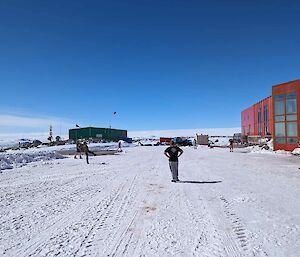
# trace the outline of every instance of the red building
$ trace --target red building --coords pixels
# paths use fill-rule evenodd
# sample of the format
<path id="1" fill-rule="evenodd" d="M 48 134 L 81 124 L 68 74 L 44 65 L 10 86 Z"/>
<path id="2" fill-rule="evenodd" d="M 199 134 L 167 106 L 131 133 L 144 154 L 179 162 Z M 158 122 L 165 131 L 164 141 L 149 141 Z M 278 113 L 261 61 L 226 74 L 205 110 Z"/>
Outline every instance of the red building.
<path id="1" fill-rule="evenodd" d="M 258 143 L 260 139 L 265 138 L 270 138 L 273 133 L 273 114 L 272 97 L 270 96 L 266 98 L 246 109 L 241 113 L 242 133 L 243 136 L 247 135 L 249 141 L 254 143 Z"/>
<path id="2" fill-rule="evenodd" d="M 291 151 L 298 147 L 300 131 L 300 126 L 299 122 L 300 118 L 300 106 L 296 103 L 300 101 L 300 80 L 293 81 L 273 86 L 272 91 L 272 95 L 244 110 L 241 114 L 241 130 L 243 136 L 248 136 L 248 142 L 257 143 L 262 139 L 272 137 L 274 144 L 274 150 L 278 150 L 281 149 Z"/>
<path id="3" fill-rule="evenodd" d="M 272 91 L 273 104 L 274 112 L 274 118 L 273 129 L 275 132 L 273 136 L 274 142 L 274 150 L 282 149 L 286 150 L 291 151 L 298 147 L 300 139 L 300 123 L 299 125 L 300 117 L 300 104 L 297 103 L 300 102 L 300 80 L 297 80 L 273 86 Z"/>

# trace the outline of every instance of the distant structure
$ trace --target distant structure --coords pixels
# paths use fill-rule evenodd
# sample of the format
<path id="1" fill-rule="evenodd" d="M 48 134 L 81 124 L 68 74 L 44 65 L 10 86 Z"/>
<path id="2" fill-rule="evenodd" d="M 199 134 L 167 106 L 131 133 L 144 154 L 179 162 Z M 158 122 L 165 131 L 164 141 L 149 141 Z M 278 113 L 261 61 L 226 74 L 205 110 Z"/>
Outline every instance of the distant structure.
<path id="1" fill-rule="evenodd" d="M 70 129 L 69 132 L 69 139 L 73 140 L 84 139 L 98 140 L 101 141 L 101 140 L 114 141 L 122 140 L 127 141 L 128 139 L 127 134 L 127 130 L 114 129 L 108 128 L 85 127 L 83 127 L 83 128 L 79 128 Z"/>
<path id="2" fill-rule="evenodd" d="M 241 116 L 241 125 L 242 137 L 248 137 L 248 142 L 258 143 L 263 139 L 273 138 L 273 146 L 274 150 L 284 150 L 291 151 L 298 147 L 300 139 L 300 84 L 300 80 L 296 80 L 272 86 L 272 95 L 256 103 L 250 107 L 242 111 Z"/>
<path id="3" fill-rule="evenodd" d="M 196 134 L 196 141 L 198 145 L 208 145 L 209 141 L 209 139 L 208 135 L 198 134 Z"/>
<path id="4" fill-rule="evenodd" d="M 169 145 L 170 145 L 173 138 L 169 137 L 160 137 L 160 144 Z"/>
<path id="5" fill-rule="evenodd" d="M 52 142 L 53 136 L 52 125 L 50 125 L 49 130 L 49 135 L 48 139 L 51 143 Z"/>

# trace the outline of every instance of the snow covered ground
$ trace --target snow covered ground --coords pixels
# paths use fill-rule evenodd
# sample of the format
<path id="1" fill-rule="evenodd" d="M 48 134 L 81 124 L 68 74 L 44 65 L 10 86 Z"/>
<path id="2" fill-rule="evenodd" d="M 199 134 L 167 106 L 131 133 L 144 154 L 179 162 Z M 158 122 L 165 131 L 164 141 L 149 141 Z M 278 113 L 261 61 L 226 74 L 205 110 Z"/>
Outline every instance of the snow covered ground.
<path id="1" fill-rule="evenodd" d="M 147 256 L 186 256 L 219 256 L 224 257 L 247 256 L 298 257 L 300 250 L 300 161 L 299 156 L 283 154 L 243 153 L 241 148 L 230 154 L 229 149 L 201 147 L 195 150 L 190 147 L 184 147 L 184 153 L 180 160 L 179 170 L 181 183 L 172 183 L 167 161 L 163 153 L 164 147 L 137 147 L 127 148 L 120 155 L 91 157 L 89 166 L 84 160 L 68 158 L 34 162 L 22 167 L 2 171 L 0 177 L 0 256 L 126 256 L 130 257 Z"/>

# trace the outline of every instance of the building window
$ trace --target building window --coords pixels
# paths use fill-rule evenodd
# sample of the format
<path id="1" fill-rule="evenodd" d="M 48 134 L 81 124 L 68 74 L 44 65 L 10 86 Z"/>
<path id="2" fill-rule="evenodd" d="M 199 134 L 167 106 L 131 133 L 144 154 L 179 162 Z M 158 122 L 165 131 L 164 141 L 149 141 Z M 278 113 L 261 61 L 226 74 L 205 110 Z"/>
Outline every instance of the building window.
<path id="1" fill-rule="evenodd" d="M 286 143 L 285 138 L 276 138 L 275 142 L 278 144 L 285 144 Z"/>
<path id="2" fill-rule="evenodd" d="M 286 125 L 286 131 L 287 137 L 297 137 L 297 122 L 287 122 Z"/>
<path id="3" fill-rule="evenodd" d="M 268 105 L 264 106 L 264 134 L 267 135 L 268 131 L 268 106 L 266 106 Z"/>
<path id="4" fill-rule="evenodd" d="M 283 115 L 279 115 L 281 116 L 275 116 L 275 122 L 281 122 L 285 121 L 285 116 Z"/>
<path id="5" fill-rule="evenodd" d="M 297 144 L 298 143 L 298 139 L 296 138 L 287 138 L 287 143 L 290 144 Z"/>
<path id="6" fill-rule="evenodd" d="M 285 123 L 283 122 L 278 123 L 280 122 L 276 123 L 275 124 L 275 136 L 278 137 L 285 137 L 286 133 L 285 135 Z"/>
<path id="7" fill-rule="evenodd" d="M 259 108 L 258 113 L 258 134 L 261 135 L 262 133 L 262 123 L 261 120 L 262 122 L 261 117 L 261 108 Z"/>
<path id="8" fill-rule="evenodd" d="M 275 117 L 274 115 L 275 127 L 275 138 L 276 136 L 275 142 L 278 144 L 286 144 L 284 143 L 293 144 L 298 144 L 298 132 L 297 109 L 297 102 L 295 93 L 289 93 L 287 94 L 282 94 L 274 96 L 274 111 Z"/>
<path id="9" fill-rule="evenodd" d="M 283 115 L 285 113 L 284 110 L 284 101 L 275 101 L 274 106 L 275 104 L 274 108 L 275 106 L 275 115 Z"/>
<path id="10" fill-rule="evenodd" d="M 297 115 L 287 115 L 286 118 L 287 121 L 297 121 Z"/>
<path id="11" fill-rule="evenodd" d="M 286 99 L 286 112 L 287 114 L 291 114 L 296 113 L 296 94 L 292 93 L 293 94 L 287 94 Z"/>

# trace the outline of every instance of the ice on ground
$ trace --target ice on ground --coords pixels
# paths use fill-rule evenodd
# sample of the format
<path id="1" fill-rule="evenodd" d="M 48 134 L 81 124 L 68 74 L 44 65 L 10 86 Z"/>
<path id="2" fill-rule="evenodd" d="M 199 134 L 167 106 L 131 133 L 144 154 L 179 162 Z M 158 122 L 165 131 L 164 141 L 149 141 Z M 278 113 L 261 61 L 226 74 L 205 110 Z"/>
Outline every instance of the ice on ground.
<path id="1" fill-rule="evenodd" d="M 29 163 L 34 162 L 51 160 L 56 159 L 61 159 L 66 158 L 61 155 L 55 152 L 48 152 L 38 151 L 40 152 L 30 153 L 14 153 L 16 152 L 10 153 L 0 153 L 0 170 L 3 170 L 17 168 L 21 167 Z"/>
<path id="2" fill-rule="evenodd" d="M 147 256 L 177 257 L 202 256 L 212 257 L 216 256 L 229 257 L 236 256 L 267 257 L 299 257 L 300 247 L 300 189 L 299 156 L 284 155 L 230 152 L 225 148 L 191 147 L 183 147 L 184 153 L 179 160 L 179 183 L 172 183 L 167 159 L 163 153 L 166 147 L 156 146 L 154 147 L 136 147 L 128 148 L 119 155 L 91 157 L 89 166 L 84 160 L 69 158 L 62 159 L 56 162 L 37 162 L 0 174 L 0 256 L 34 257 L 55 256 L 128 256 L 132 257 Z"/>
<path id="3" fill-rule="evenodd" d="M 297 148 L 293 150 L 292 153 L 294 155 L 300 155 L 300 148 Z"/>
<path id="4" fill-rule="evenodd" d="M 44 145 L 34 148 L 15 150 L 9 150 L 0 154 L 0 166 L 1 170 L 3 170 L 21 167 L 29 163 L 38 161 L 43 160 L 59 159 L 64 158 L 58 151 L 64 151 L 69 150 L 76 151 L 76 144 L 67 144 L 69 145 L 55 146 L 51 146 L 49 147 Z M 116 150 L 118 147 L 118 143 L 113 142 L 111 143 L 93 143 L 89 144 L 89 148 L 91 151 L 106 150 Z M 126 143 L 128 142 L 122 142 L 122 148 L 133 147 L 137 145 Z"/>

